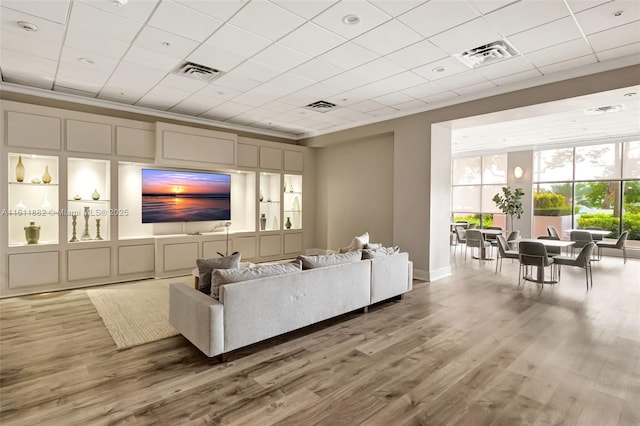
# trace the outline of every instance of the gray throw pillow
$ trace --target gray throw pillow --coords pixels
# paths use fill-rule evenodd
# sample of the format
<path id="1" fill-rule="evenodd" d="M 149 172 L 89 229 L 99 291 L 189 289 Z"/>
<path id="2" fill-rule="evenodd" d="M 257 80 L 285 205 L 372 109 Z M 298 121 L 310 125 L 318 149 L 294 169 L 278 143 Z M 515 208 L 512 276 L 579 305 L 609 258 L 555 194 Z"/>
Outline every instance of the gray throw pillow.
<path id="1" fill-rule="evenodd" d="M 328 255 L 309 256 L 301 255 L 296 258 L 301 261 L 303 269 L 311 269 L 328 266 L 348 263 L 352 263 L 360 261 L 362 256 L 360 249 L 344 253 Z"/>
<path id="2" fill-rule="evenodd" d="M 252 280 L 267 277 L 293 273 L 301 271 L 301 263 L 297 261 L 293 262 L 280 264 L 260 265 L 251 268 L 243 269 L 218 269 L 214 271 L 212 282 L 212 290 L 215 289 L 215 295 L 213 290 L 211 296 L 223 302 L 223 288 L 225 284 Z"/>
<path id="3" fill-rule="evenodd" d="M 399 253 L 400 251 L 398 246 L 390 247 L 386 248 L 382 247 L 377 249 L 364 249 L 362 252 L 362 259 L 371 259 L 379 257 L 382 257 Z"/>
<path id="4" fill-rule="evenodd" d="M 199 276 L 199 290 L 207 294 L 211 294 L 212 276 L 213 270 L 220 269 L 234 269 L 239 268 L 241 253 L 237 253 L 230 256 L 217 258 L 199 259 L 196 260 Z"/>

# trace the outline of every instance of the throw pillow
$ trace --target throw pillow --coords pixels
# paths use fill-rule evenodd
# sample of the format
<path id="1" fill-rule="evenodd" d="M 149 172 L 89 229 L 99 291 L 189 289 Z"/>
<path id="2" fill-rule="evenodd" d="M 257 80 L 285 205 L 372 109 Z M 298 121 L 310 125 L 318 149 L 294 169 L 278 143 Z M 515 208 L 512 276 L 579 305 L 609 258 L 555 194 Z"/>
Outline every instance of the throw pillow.
<path id="1" fill-rule="evenodd" d="M 370 259 L 396 254 L 400 252 L 398 246 L 390 247 L 386 248 L 382 247 L 377 249 L 364 249 L 362 252 L 362 259 Z"/>
<path id="2" fill-rule="evenodd" d="M 362 256 L 361 250 L 354 250 L 346 253 L 327 255 L 308 256 L 300 255 L 297 259 L 301 261 L 303 269 L 312 269 L 327 266 L 349 263 L 352 263 L 360 261 Z"/>
<path id="3" fill-rule="evenodd" d="M 289 263 L 266 265 L 259 265 L 251 268 L 243 269 L 218 269 L 214 271 L 213 276 L 212 288 L 216 291 L 210 295 L 215 298 L 223 302 L 224 285 L 226 284 L 251 280 L 261 278 L 286 274 L 297 272 L 301 271 L 301 263 L 297 261 Z"/>
<path id="4" fill-rule="evenodd" d="M 363 249 L 378 249 L 382 248 L 382 244 L 380 243 L 368 243 L 364 245 Z"/>
<path id="5" fill-rule="evenodd" d="M 241 256 L 239 252 L 233 255 L 219 258 L 197 259 L 196 262 L 199 274 L 199 290 L 207 294 L 211 294 L 212 278 L 212 271 L 218 269 L 233 269 L 239 267 Z"/>
<path id="6" fill-rule="evenodd" d="M 366 232 L 359 236 L 354 237 L 351 242 L 349 246 L 339 248 L 339 253 L 348 253 L 346 252 L 362 249 L 369 243 L 369 236 L 368 232 Z"/>

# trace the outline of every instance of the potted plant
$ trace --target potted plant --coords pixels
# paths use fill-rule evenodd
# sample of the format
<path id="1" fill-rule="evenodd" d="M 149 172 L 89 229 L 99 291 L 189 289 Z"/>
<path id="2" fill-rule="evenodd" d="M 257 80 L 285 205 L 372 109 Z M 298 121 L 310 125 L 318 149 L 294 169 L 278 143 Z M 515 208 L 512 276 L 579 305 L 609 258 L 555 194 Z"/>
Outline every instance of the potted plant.
<path id="1" fill-rule="evenodd" d="M 522 197 L 524 194 L 523 188 L 516 188 L 513 193 L 510 187 L 502 187 L 502 194 L 497 193 L 492 199 L 504 214 L 508 215 L 509 219 L 507 226 L 509 232 L 513 231 L 513 224 L 514 216 L 519 219 L 524 212 L 522 201 Z"/>

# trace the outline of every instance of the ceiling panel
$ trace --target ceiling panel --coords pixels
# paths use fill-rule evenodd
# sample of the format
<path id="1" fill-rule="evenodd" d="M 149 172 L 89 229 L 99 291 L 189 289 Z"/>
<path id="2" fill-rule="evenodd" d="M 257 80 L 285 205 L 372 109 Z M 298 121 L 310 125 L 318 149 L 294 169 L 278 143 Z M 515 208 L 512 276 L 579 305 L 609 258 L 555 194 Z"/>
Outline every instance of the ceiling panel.
<path id="1" fill-rule="evenodd" d="M 476 18 L 479 14 L 463 2 L 448 2 L 444 0 L 433 0 L 417 7 L 402 15 L 398 19 L 424 36 L 429 37 Z"/>
<path id="2" fill-rule="evenodd" d="M 64 43 L 65 46 L 76 48 L 90 52 L 94 52 L 99 55 L 114 58 L 121 58 L 129 48 L 129 44 L 127 43 L 104 37 L 73 27 L 69 27 L 66 36 Z"/>
<path id="3" fill-rule="evenodd" d="M 636 1 L 614 1 L 612 2 L 603 4 L 576 14 L 575 16 L 580 26 L 587 35 L 595 33 L 632 22 L 640 20 L 640 2 Z M 640 23 L 635 24 L 640 26 Z"/>
<path id="4" fill-rule="evenodd" d="M 170 0 L 163 0 L 149 21 L 149 25 L 199 42 L 203 41 L 207 38 L 223 23 L 222 21 L 177 3 Z"/>
<path id="5" fill-rule="evenodd" d="M 62 24 L 66 24 L 70 4 L 70 0 L 59 0 L 55 1 L 47 0 L 31 0 L 27 1 L 21 0 L 2 0 L 2 6 L 11 9 L 47 20 Z"/>
<path id="6" fill-rule="evenodd" d="M 424 40 L 385 56 L 389 59 L 405 68 L 410 69 L 442 59 L 446 58 L 448 54 L 444 52 L 427 40 Z"/>
<path id="7" fill-rule="evenodd" d="M 587 36 L 588 40 L 594 49 L 598 52 L 605 50 L 611 49 L 629 44 L 640 42 L 640 31 L 639 29 L 640 23 L 634 22 Z"/>
<path id="8" fill-rule="evenodd" d="M 57 61 L 61 50 L 60 44 L 56 42 L 50 42 L 43 39 L 33 37 L 29 37 L 24 33 L 8 31 L 0 31 L 0 46 L 1 48 L 15 51 L 30 55 L 52 60 Z M 2 62 L 0 57 L 0 63 Z"/>
<path id="9" fill-rule="evenodd" d="M 311 22 L 308 22 L 281 39 L 277 43 L 310 56 L 317 56 L 345 42 L 345 39 Z"/>
<path id="10" fill-rule="evenodd" d="M 485 19 L 506 37 L 547 23 L 568 16 L 570 12 L 563 1 L 545 0 L 523 0 L 514 3 L 485 15 Z"/>
<path id="11" fill-rule="evenodd" d="M 429 38 L 429 41 L 444 51 L 450 54 L 460 54 L 465 51 L 503 39 L 502 35 L 496 31 L 482 18 L 478 18 Z"/>
<path id="12" fill-rule="evenodd" d="M 391 20 L 354 39 L 355 43 L 380 55 L 384 55 L 401 49 L 407 46 L 421 41 L 422 37 L 416 32 L 400 22 L 396 20 Z"/>
<path id="13" fill-rule="evenodd" d="M 351 39 L 391 19 L 389 15 L 364 0 L 349 0 L 351 1 L 341 2 L 334 5 L 313 19 L 313 22 L 345 38 Z M 350 25 L 343 22 L 343 18 L 349 15 L 354 15 L 360 18 L 361 22 L 356 25 Z"/>
<path id="14" fill-rule="evenodd" d="M 146 22 L 158 3 L 158 0 L 133 0 L 127 3 L 126 7 L 121 7 L 116 3 L 111 0 L 75 0 L 74 3 L 81 3 L 91 7 L 100 9 L 108 13 L 123 17 L 140 23 Z M 54 1 L 48 0 L 52 3 Z"/>
<path id="15" fill-rule="evenodd" d="M 241 9 L 244 5 L 248 3 L 248 0 L 217 0 L 213 1 L 193 0 L 174 0 L 178 3 L 182 5 L 199 11 L 222 21 L 226 21 Z"/>
<path id="16" fill-rule="evenodd" d="M 571 41 L 535 51 L 527 55 L 527 57 L 535 66 L 540 67 L 586 55 L 592 53 L 591 46 L 582 37 Z"/>
<path id="17" fill-rule="evenodd" d="M 319 58 L 328 63 L 346 70 L 351 69 L 370 61 L 378 57 L 379 56 L 369 50 L 350 42 L 348 42 L 320 56 Z"/>
<path id="18" fill-rule="evenodd" d="M 316 16 L 340 0 L 308 0 L 304 1 L 296 0 L 272 0 L 272 2 L 308 20 L 309 20 Z"/>
<path id="19" fill-rule="evenodd" d="M 573 18 L 567 17 L 523 32 L 509 37 L 509 40 L 520 53 L 527 53 L 583 37 L 579 29 L 574 23 Z"/>
<path id="20" fill-rule="evenodd" d="M 84 31 L 122 42 L 130 43 L 141 28 L 143 24 L 128 19 L 105 12 L 102 10 L 91 7 L 81 3 L 74 3 L 71 14 L 69 25 Z"/>
<path id="21" fill-rule="evenodd" d="M 195 49 L 200 44 L 194 40 L 160 29 L 149 26 L 145 26 L 138 35 L 133 43 L 133 45 L 167 55 L 177 57 L 185 57 Z"/>
<path id="22" fill-rule="evenodd" d="M 50 42 L 62 42 L 66 29 L 65 25 L 63 25 L 17 11 L 3 7 L 0 7 L 0 23 L 3 33 L 7 31 L 19 33 L 27 37 L 39 39 L 44 39 Z M 39 27 L 37 31 L 26 31 L 19 25 L 18 21 L 26 21 Z"/>
<path id="23" fill-rule="evenodd" d="M 304 19 L 275 4 L 265 1 L 253 1 L 240 10 L 230 21 L 231 24 L 268 39 L 274 41 L 292 31 L 304 23 Z"/>

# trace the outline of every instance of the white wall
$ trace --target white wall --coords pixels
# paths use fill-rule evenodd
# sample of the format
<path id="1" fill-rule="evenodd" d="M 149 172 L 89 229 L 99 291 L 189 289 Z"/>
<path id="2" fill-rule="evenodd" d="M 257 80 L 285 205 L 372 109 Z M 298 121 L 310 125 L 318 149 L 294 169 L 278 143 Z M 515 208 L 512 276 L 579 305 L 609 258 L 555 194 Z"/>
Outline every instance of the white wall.
<path id="1" fill-rule="evenodd" d="M 526 151 L 510 152 L 508 155 L 507 176 L 508 186 L 515 190 L 515 188 L 523 188 L 525 194 L 522 198 L 524 213 L 520 219 L 514 218 L 514 230 L 520 230 L 522 238 L 530 238 L 532 235 L 533 221 L 533 196 L 532 192 L 533 162 L 533 150 Z M 520 179 L 516 179 L 514 175 L 514 169 L 517 165 L 523 169 L 523 175 Z"/>
<path id="2" fill-rule="evenodd" d="M 380 242 L 387 246 L 393 244 L 393 191 L 394 151 L 393 136 L 388 134 L 330 147 L 318 149 L 316 158 L 318 182 L 316 195 L 317 231 L 316 242 L 320 248 L 336 249 L 348 245 L 354 236 L 369 232 L 372 242 Z"/>

